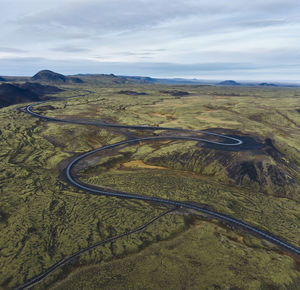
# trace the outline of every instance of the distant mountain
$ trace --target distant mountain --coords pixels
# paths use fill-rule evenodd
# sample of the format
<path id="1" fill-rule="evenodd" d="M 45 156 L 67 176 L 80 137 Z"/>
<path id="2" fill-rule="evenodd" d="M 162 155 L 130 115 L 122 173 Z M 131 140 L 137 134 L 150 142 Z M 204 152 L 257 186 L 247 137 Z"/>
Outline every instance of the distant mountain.
<path id="1" fill-rule="evenodd" d="M 136 81 L 142 83 L 158 83 L 158 79 L 153 78 L 149 77 L 135 76 L 120 76 L 118 77 L 127 78 L 125 79 Z"/>
<path id="2" fill-rule="evenodd" d="M 139 82 L 137 83 L 154 84 L 179 85 L 192 85 L 199 86 L 206 85 L 232 86 L 245 86 L 249 87 L 258 86 L 281 87 L 300 87 L 300 85 L 296 83 L 287 83 L 281 82 L 275 83 L 261 83 L 254 81 L 252 82 L 244 81 L 240 83 L 233 80 L 227 80 L 220 82 L 216 80 L 204 80 L 200 79 L 170 78 L 157 78 L 138 76 L 117 76 L 120 77 L 125 78 L 130 81 Z"/>
<path id="3" fill-rule="evenodd" d="M 0 85 L 0 108 L 19 103 L 39 101 L 43 99 L 47 99 L 45 95 L 59 92 L 61 89 L 55 87 L 49 86 L 44 86 L 39 84 L 31 83 L 19 84 L 21 85 L 6 83 Z"/>
<path id="4" fill-rule="evenodd" d="M 47 70 L 43 70 L 35 74 L 31 79 L 34 81 L 38 81 L 53 82 L 57 83 L 57 82 L 61 83 L 65 83 L 66 82 L 66 78 L 64 75 L 60 74 Z"/>
<path id="5" fill-rule="evenodd" d="M 2 77 L 0 77 L 0 81 L 2 82 L 7 81 Z"/>
<path id="6" fill-rule="evenodd" d="M 77 74 L 76 77 L 80 77 L 85 83 L 101 85 L 127 84 L 157 84 L 180 85 L 205 85 L 215 83 L 217 83 L 213 81 L 205 81 L 194 79 L 188 79 L 178 78 L 170 79 L 156 78 L 140 76 L 125 76 L 110 74 Z"/>
<path id="7" fill-rule="evenodd" d="M 278 85 L 271 83 L 260 83 L 259 86 L 273 87 L 277 87 Z"/>
<path id="8" fill-rule="evenodd" d="M 117 76 L 113 74 L 78 74 L 73 77 L 79 77 L 85 83 L 87 83 L 93 85 L 109 86 L 113 85 L 128 84 L 132 84 L 136 83 L 136 82 L 128 80 L 127 78 L 119 76 Z"/>
<path id="9" fill-rule="evenodd" d="M 280 83 L 282 82 L 271 83 L 255 81 L 244 81 L 240 83 L 233 80 L 227 80 L 220 82 L 217 80 L 205 80 L 193 78 L 194 79 L 176 78 L 156 78 L 144 76 L 129 76 L 109 74 L 88 74 L 64 75 L 48 70 L 42 70 L 32 77 L 16 76 L 8 76 L 0 77 L 0 82 L 3 77 L 5 82 L 24 82 L 29 81 L 39 83 L 37 82 L 59 85 L 68 84 L 78 84 L 83 83 L 93 85 L 99 85 L 107 87 L 110 86 L 128 84 L 146 84 L 179 85 L 192 85 L 196 86 L 211 85 L 227 86 L 268 87 L 300 87 L 300 85 L 296 83 Z"/>
<path id="10" fill-rule="evenodd" d="M 79 78 L 75 77 L 71 77 L 67 76 L 48 70 L 43 70 L 35 74 L 31 79 L 32 81 L 36 81 L 43 82 L 59 84 L 68 83 L 83 83 L 83 81 Z"/>
<path id="11" fill-rule="evenodd" d="M 214 81 L 208 81 L 196 79 L 173 78 L 165 78 L 167 79 L 161 78 L 156 78 L 137 76 L 121 76 L 130 80 L 136 81 L 140 83 L 154 84 L 158 84 L 177 85 L 209 85 L 217 83 Z"/>
<path id="12" fill-rule="evenodd" d="M 237 86 L 241 85 L 241 84 L 235 81 L 231 80 L 227 80 L 225 81 L 220 82 L 216 85 L 227 86 Z"/>

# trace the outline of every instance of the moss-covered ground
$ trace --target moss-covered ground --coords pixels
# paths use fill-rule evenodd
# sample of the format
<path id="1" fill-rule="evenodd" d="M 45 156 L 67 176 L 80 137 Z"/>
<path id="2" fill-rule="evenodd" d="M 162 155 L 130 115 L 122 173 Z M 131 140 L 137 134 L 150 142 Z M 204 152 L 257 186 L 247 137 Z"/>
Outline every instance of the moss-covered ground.
<path id="1" fill-rule="evenodd" d="M 80 93 L 80 97 L 41 105 L 34 109 L 52 117 L 97 120 L 127 124 L 154 125 L 200 130 L 207 129 L 251 136 L 265 147 L 259 151 L 227 152 L 205 148 L 195 142 L 169 141 L 134 145 L 99 154 L 85 161 L 80 168 L 81 178 L 91 184 L 143 194 L 196 202 L 241 219 L 277 235 L 295 245 L 300 246 L 299 222 L 300 218 L 299 194 L 300 137 L 299 90 L 272 88 L 232 88 L 200 86 L 172 87 L 158 86 L 78 87 L 73 86 L 59 96 L 66 97 Z M 18 105 L 0 109 L 0 258 L 0 284 L 5 289 L 10 289 L 40 273 L 64 257 L 86 246 L 135 228 L 166 209 L 158 205 L 112 198 L 91 196 L 72 187 L 64 180 L 63 169 L 74 155 L 128 138 L 169 133 L 155 132 L 142 132 L 46 122 L 33 117 L 18 109 Z M 243 289 L 280 289 L 296 287 L 300 277 L 298 260 L 266 243 L 239 231 L 224 227 L 204 217 L 193 220 L 189 212 L 177 212 L 164 217 L 139 234 L 132 235 L 84 254 L 70 266 L 56 272 L 35 288 L 83 289 L 229 289 L 235 287 Z M 255 169 L 256 175 L 250 170 L 239 176 L 245 163 Z M 118 93 L 122 90 L 142 92 L 146 95 L 131 95 Z M 181 97 L 171 94 L 175 90 L 188 91 L 189 95 Z M 93 93 L 82 93 L 81 88 L 95 91 Z M 225 160 L 235 161 L 228 165 Z"/>
<path id="2" fill-rule="evenodd" d="M 298 289 L 299 283 L 299 274 L 293 260 L 287 256 L 283 256 L 279 253 L 266 250 L 266 245 L 254 238 L 245 237 L 222 228 L 215 224 L 204 221 L 195 220 L 193 224 L 182 234 L 170 240 L 157 243 L 140 252 L 139 254 L 131 255 L 125 258 L 77 269 L 66 279 L 50 289 L 177 289 Z"/>

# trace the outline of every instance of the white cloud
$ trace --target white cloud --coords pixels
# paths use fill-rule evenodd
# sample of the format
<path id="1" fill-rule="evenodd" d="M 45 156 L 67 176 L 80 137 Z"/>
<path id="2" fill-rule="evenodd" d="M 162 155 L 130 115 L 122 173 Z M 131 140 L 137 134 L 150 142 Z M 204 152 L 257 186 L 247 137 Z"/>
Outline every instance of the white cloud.
<path id="1" fill-rule="evenodd" d="M 300 47 L 299 31 L 300 27 L 300 2 L 295 0 L 243 0 L 239 1 L 217 0 L 206 1 L 202 0 L 150 0 L 50 0 L 39 1 L 35 0 L 1 0 L 0 22 L 2 29 L 0 33 L 0 58 L 5 59 L 5 66 L 1 66 L 0 74 L 16 69 L 16 64 L 11 61 L 11 68 L 8 58 L 16 57 L 48 59 L 47 64 L 56 63 L 66 60 L 65 64 L 70 65 L 71 61 L 86 62 L 92 71 L 101 60 L 107 63 L 126 63 L 123 68 L 133 69 L 128 63 L 136 65 L 140 62 L 154 64 L 147 74 L 147 66 L 143 65 L 144 74 L 164 75 L 172 74 L 172 64 L 180 64 L 188 66 L 194 64 L 219 63 L 220 68 L 226 72 L 237 70 L 238 64 L 248 64 L 248 72 L 250 76 L 255 67 L 259 68 L 262 63 L 266 66 L 278 66 L 278 78 L 282 77 L 282 65 L 293 63 L 299 55 Z M 224 67 L 223 63 L 236 63 L 237 67 Z M 169 71 L 165 65 L 158 67 L 159 63 L 168 63 Z M 243 75 L 247 79 L 247 69 L 243 69 Z M 81 66 L 79 68 L 88 70 L 88 66 Z M 284 78 L 288 73 L 288 68 L 285 68 Z M 100 65 L 98 73 L 103 72 Z M 188 70 L 192 77 L 193 70 Z"/>

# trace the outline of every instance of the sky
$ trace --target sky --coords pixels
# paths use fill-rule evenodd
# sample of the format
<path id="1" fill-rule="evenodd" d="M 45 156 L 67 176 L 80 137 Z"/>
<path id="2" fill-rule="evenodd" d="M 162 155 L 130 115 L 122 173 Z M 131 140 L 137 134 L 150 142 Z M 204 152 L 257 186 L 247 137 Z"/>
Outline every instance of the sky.
<path id="1" fill-rule="evenodd" d="M 43 69 L 50 69 L 63 74 L 92 73 L 112 73 L 118 75 L 136 75 L 158 77 L 178 77 L 204 79 L 215 79 L 293 81 L 300 81 L 300 0 L 241 0 L 237 1 L 223 0 L 96 0 L 0 0 L 0 75 L 32 75 Z"/>

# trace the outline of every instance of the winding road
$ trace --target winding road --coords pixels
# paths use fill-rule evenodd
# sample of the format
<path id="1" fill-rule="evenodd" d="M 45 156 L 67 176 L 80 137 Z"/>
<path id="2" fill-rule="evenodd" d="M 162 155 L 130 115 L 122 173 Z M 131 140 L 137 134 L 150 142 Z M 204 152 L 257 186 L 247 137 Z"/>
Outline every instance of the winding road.
<path id="1" fill-rule="evenodd" d="M 197 211 L 216 219 L 236 227 L 270 242 L 288 251 L 293 254 L 300 255 L 300 249 L 290 244 L 270 233 L 253 226 L 242 221 L 227 215 L 189 203 L 173 200 L 156 197 L 146 196 L 119 191 L 111 190 L 98 189 L 77 179 L 72 172 L 76 164 L 85 158 L 97 152 L 104 151 L 108 149 L 112 149 L 124 145 L 133 144 L 141 142 L 164 140 L 175 140 L 198 141 L 224 146 L 232 146 L 236 147 L 242 145 L 243 141 L 238 138 L 233 137 L 206 131 L 198 131 L 188 130 L 181 128 L 172 128 L 152 126 L 140 126 L 130 125 L 112 124 L 101 122 L 59 119 L 41 115 L 33 111 L 33 107 L 48 102 L 53 102 L 54 99 L 35 103 L 26 107 L 26 112 L 33 116 L 47 121 L 69 123 L 83 125 L 90 125 L 102 127 L 119 128 L 154 131 L 159 130 L 190 133 L 195 135 L 199 133 L 216 137 L 224 140 L 224 142 L 213 141 L 195 136 L 159 136 L 131 139 L 108 145 L 85 153 L 73 159 L 67 166 L 65 171 L 65 175 L 70 184 L 84 191 L 94 195 L 98 195 L 128 199 L 140 200 L 150 202 L 155 202 L 160 204 L 177 208 L 184 208 Z M 34 278 L 22 286 L 20 286 L 16 289 L 23 289 L 31 286 L 39 282 L 37 277 L 42 277 L 45 273 L 49 274 L 66 263 L 66 258 L 54 265 L 45 272 Z M 125 234 L 120 235 L 124 236 Z"/>

